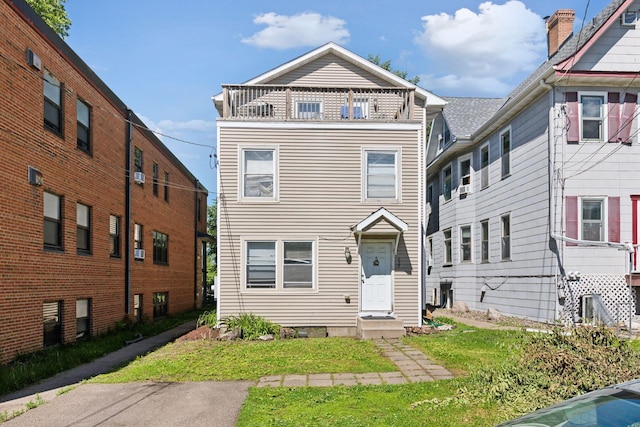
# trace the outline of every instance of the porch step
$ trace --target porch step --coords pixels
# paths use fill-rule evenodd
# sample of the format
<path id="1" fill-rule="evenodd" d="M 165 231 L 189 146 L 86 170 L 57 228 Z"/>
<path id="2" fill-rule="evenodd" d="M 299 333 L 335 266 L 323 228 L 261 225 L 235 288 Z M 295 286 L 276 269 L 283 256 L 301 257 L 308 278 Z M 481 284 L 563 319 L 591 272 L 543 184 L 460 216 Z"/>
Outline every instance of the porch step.
<path id="1" fill-rule="evenodd" d="M 402 320 L 398 318 L 385 318 L 375 317 L 371 318 L 363 317 L 358 317 L 356 331 L 358 338 L 365 339 L 379 339 L 383 338 L 388 339 L 399 338 L 405 335 L 405 331 Z"/>

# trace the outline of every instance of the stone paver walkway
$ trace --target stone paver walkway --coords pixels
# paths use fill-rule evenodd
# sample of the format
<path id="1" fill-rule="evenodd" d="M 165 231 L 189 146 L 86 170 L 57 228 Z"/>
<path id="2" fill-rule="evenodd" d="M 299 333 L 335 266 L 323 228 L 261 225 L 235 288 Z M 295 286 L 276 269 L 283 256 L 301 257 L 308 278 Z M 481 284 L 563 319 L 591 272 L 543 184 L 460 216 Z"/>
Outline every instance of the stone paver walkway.
<path id="1" fill-rule="evenodd" d="M 381 339 L 373 341 L 383 352 L 384 356 L 388 358 L 398 367 L 399 371 L 394 372 L 366 373 L 359 374 L 347 373 L 334 374 L 280 375 L 263 377 L 258 380 L 257 387 L 300 387 L 304 386 L 323 387 L 342 385 L 346 386 L 363 385 L 400 384 L 431 381 L 442 379 L 449 379 L 455 377 L 443 367 L 432 363 L 423 352 L 403 343 L 399 339 L 391 340 Z"/>

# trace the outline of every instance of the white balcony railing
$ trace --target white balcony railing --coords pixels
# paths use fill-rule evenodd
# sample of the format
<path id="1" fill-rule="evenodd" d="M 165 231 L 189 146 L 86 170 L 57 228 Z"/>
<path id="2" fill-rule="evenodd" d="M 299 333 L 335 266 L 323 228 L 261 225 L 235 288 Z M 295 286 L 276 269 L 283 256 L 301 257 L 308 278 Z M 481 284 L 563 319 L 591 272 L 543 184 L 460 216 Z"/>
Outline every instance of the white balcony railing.
<path id="1" fill-rule="evenodd" d="M 401 88 L 326 88 L 259 85 L 255 86 L 239 85 L 228 85 L 223 87 L 223 119 L 248 120 L 264 120 L 281 121 L 286 120 L 323 121 L 364 120 L 390 122 L 414 120 L 414 90 Z"/>

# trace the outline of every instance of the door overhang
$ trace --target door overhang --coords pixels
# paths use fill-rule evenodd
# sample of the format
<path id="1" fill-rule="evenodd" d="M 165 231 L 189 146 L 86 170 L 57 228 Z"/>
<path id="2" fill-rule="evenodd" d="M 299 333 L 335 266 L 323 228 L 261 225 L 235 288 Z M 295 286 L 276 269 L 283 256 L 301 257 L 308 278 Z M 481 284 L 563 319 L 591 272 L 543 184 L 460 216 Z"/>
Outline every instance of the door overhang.
<path id="1" fill-rule="evenodd" d="M 381 238 L 387 238 L 392 237 L 395 243 L 393 251 L 393 255 L 397 255 L 397 250 L 400 239 L 403 233 L 408 230 L 408 225 L 398 217 L 382 207 L 351 227 L 352 232 L 356 238 L 359 253 L 360 251 L 361 242 L 363 237 L 372 238 L 380 237 Z"/>

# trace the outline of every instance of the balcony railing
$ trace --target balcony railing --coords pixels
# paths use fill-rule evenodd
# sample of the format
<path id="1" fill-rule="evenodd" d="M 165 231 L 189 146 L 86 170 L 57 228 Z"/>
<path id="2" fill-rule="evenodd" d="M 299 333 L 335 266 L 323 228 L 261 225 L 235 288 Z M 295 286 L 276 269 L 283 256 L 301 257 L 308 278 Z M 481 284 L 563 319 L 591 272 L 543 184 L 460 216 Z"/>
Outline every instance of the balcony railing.
<path id="1" fill-rule="evenodd" d="M 261 85 L 257 86 L 235 85 L 225 85 L 223 89 L 222 119 L 281 121 L 331 121 L 360 120 L 390 122 L 409 121 L 414 119 L 414 89 L 400 88 L 332 88 L 277 86 Z"/>

